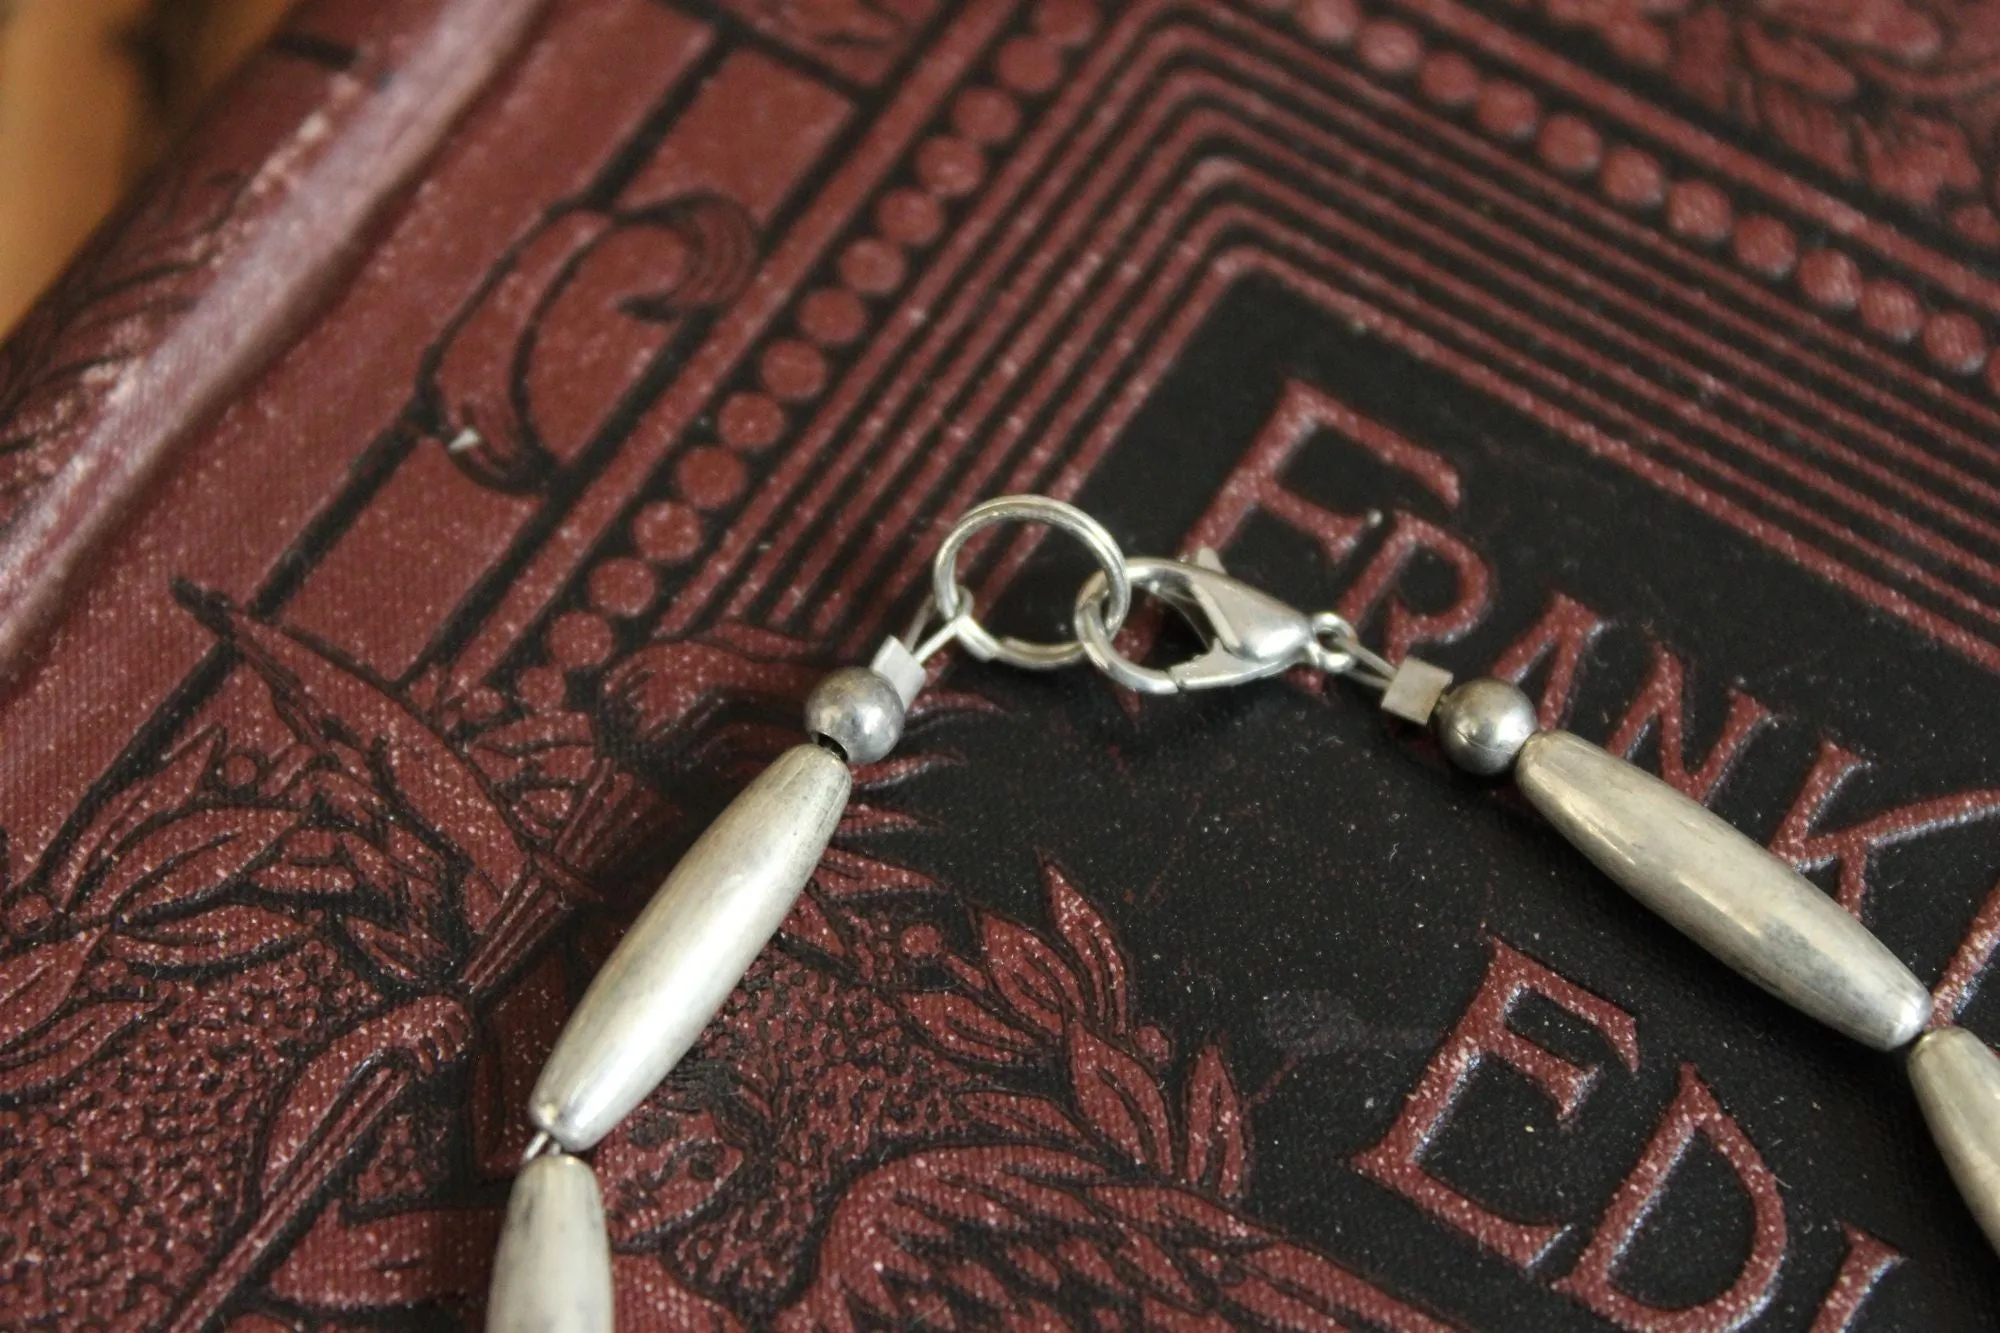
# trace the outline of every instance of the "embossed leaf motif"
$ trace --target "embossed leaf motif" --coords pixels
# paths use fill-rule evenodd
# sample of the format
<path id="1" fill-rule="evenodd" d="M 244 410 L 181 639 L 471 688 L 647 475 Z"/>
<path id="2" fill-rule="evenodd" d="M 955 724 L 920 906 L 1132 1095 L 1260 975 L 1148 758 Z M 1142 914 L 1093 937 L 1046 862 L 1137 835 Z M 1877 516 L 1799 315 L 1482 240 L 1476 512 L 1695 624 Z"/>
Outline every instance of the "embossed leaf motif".
<path id="1" fill-rule="evenodd" d="M 930 887 L 933 881 L 920 873 L 870 856 L 835 846 L 828 849 L 814 877 L 814 882 L 832 899 L 867 896 L 890 892 L 907 892 Z"/>
<path id="2" fill-rule="evenodd" d="M 810 887 L 799 898 L 780 927 L 780 933 L 784 938 L 804 944 L 833 957 L 843 957 L 850 951 L 817 899 L 814 890 Z"/>
<path id="3" fill-rule="evenodd" d="M 1136 1058 L 1099 1038 L 1081 1024 L 1071 1024 L 1068 1033 L 1068 1064 L 1076 1102 L 1092 1126 L 1108 1141 L 1137 1164 L 1163 1171 L 1172 1170 L 1174 1154 L 1166 1104 L 1155 1079 Z"/>
<path id="4" fill-rule="evenodd" d="M 980 923 L 985 962 L 996 989 L 1014 1013 L 1052 1035 L 1061 1034 L 1070 1018 L 1085 1011 L 1084 995 L 1073 971 L 1058 953 L 1033 932 L 991 914 L 982 914 Z"/>
<path id="5" fill-rule="evenodd" d="M 1666 74 L 1683 94 L 1800 154 L 1844 180 L 1862 182 L 1889 199 L 1923 211 L 1950 211 L 1951 226 L 1964 238 L 1990 249 L 2000 232 L 1992 207 L 1992 146 L 2000 69 L 1981 22 L 1908 0 L 1760 0 L 1755 4 L 1685 3 L 1673 0 L 1542 0 L 1543 9 L 1556 24 L 1593 30 L 1618 59 Z"/>
<path id="6" fill-rule="evenodd" d="M 845 838 L 913 831 L 924 827 L 923 821 L 900 811 L 852 799 L 842 814 L 838 828 L 838 836 Z"/>
<path id="7" fill-rule="evenodd" d="M 395 987 L 420 990 L 444 980 L 454 968 L 455 956 L 450 946 L 422 928 L 398 929 L 358 917 L 351 917 L 342 922 L 342 929 L 371 965 Z"/>
<path id="8" fill-rule="evenodd" d="M 255 869 L 251 879 L 264 892 L 289 897 L 330 900 L 350 897 L 363 886 L 339 834 L 327 828 L 299 826 L 283 839 L 280 855 Z"/>
<path id="9" fill-rule="evenodd" d="M 863 1177 L 846 1192 L 820 1246 L 821 1261 L 802 1297 L 773 1323 L 781 1333 L 885 1328 L 1136 1329 L 1197 1333 L 1245 1330 L 1395 1329 L 1402 1333 L 1447 1333 L 1448 1325 L 1382 1291 L 1331 1260 L 1282 1237 L 1233 1209 L 1178 1185 L 1137 1180 L 1086 1155 L 1040 1146 L 982 1144 L 930 1149 L 900 1158 Z M 978 1317 L 946 1324 L 939 1312 L 973 1311 Z"/>
<path id="10" fill-rule="evenodd" d="M 272 958 L 298 944 L 312 934 L 312 927 L 287 913 L 245 904 L 230 904 L 149 926 L 134 927 L 121 934 L 115 943 L 118 955 L 136 963 L 161 969 L 198 968 Z"/>
<path id="11" fill-rule="evenodd" d="M 102 871 L 116 848 L 149 820 L 183 809 L 193 800 L 201 780 L 224 745 L 225 735 L 221 727 L 210 725 L 173 750 L 159 770 L 121 792 L 99 811 L 68 853 L 44 871 L 43 891 L 56 909 L 69 909 L 86 880 Z"/>
<path id="12" fill-rule="evenodd" d="M 1935 58 L 1941 51 L 1943 34 L 1936 20 L 1905 0 L 1852 0 L 1832 5 L 1820 0 L 1762 0 L 1756 9 L 1764 17 L 1844 46 L 1884 56 L 1910 66 Z"/>
<path id="13" fill-rule="evenodd" d="M 1043 865 L 1043 876 L 1049 911 L 1060 936 L 1078 963 L 1088 986 L 1100 1025 L 1113 1035 L 1122 1035 L 1130 1026 L 1130 1000 L 1126 964 L 1102 917 L 1070 883 L 1062 870 L 1051 861 Z"/>
<path id="14" fill-rule="evenodd" d="M 641 747 L 680 741 L 714 726 L 708 718 L 724 703 L 761 699 L 799 699 L 812 689 L 819 674 L 806 666 L 755 657 L 739 651 L 698 642 L 679 641 L 641 646 L 608 671 L 601 691 L 605 713 L 616 728 Z"/>
<path id="15" fill-rule="evenodd" d="M 289 810 L 235 807 L 196 810 L 155 826 L 123 847 L 100 881 L 87 892 L 82 909 L 86 919 L 153 920 L 185 910 L 218 893 L 265 855 L 297 823 L 297 813 Z"/>
<path id="16" fill-rule="evenodd" d="M 348 1108 L 365 1098 L 370 1088 L 389 1079 L 398 1065 L 425 1076 L 462 1057 L 470 1046 L 474 1025 L 463 1006 L 447 996 L 423 996 L 359 1024 L 312 1058 L 299 1073 L 270 1124 L 260 1185 L 267 1196 L 282 1183 L 290 1170 Z"/>
<path id="17" fill-rule="evenodd" d="M 1086 1137 L 1069 1113 L 1054 1102 L 1044 1098 L 983 1089 L 973 1089 L 954 1094 L 953 1103 L 961 1113 L 1012 1141 L 1040 1142 L 1073 1147 L 1083 1144 Z"/>
<path id="18" fill-rule="evenodd" d="M 1247 1178 L 1247 1145 L 1242 1104 L 1219 1048 L 1212 1043 L 1203 1046 L 1190 1075 L 1186 1095 L 1186 1147 L 1183 1179 L 1231 1201 L 1241 1197 Z"/>
<path id="19" fill-rule="evenodd" d="M 958 989 L 902 995 L 899 1001 L 924 1031 L 949 1053 L 1005 1066 L 1056 1063 L 1068 1077 L 1072 1110 L 1034 1095 L 983 1088 L 955 1095 L 960 1112 L 1010 1137 L 1081 1147 L 1087 1131 L 1120 1158 L 1170 1175 L 1178 1158 L 1166 1097 L 1153 1071 L 1126 1043 L 1131 1001 L 1124 957 L 1105 920 L 1053 865 L 1046 865 L 1044 880 L 1062 948 L 1028 928 L 986 912 L 975 916 L 981 944 L 977 965 L 947 952 L 940 959 L 958 980 Z M 1190 1109 L 1202 1135 L 1201 1169 L 1211 1188 L 1240 1187 L 1243 1165 L 1239 1108 L 1219 1055 L 1212 1047 L 1197 1064 L 1197 1086 L 1189 1091 Z M 1160 1035 L 1150 1028 L 1138 1035 L 1140 1049 Z M 923 945 L 924 957 L 936 957 L 934 937 Z"/>
<path id="20" fill-rule="evenodd" d="M 894 754 L 887 758 L 862 767 L 855 774 L 855 792 L 877 793 L 884 792 L 904 783 L 938 771 L 961 767 L 964 761 L 956 755 L 934 750 L 906 754 Z"/>
<path id="21" fill-rule="evenodd" d="M 0 1051 L 8 1050 L 49 1020 L 67 1000 L 102 935 L 101 930 L 90 929 L 73 936 L 28 948 L 0 962 Z"/>
<path id="22" fill-rule="evenodd" d="M 135 830 L 141 824 L 153 817 L 184 809 L 193 801 L 204 777 L 227 746 L 227 732 L 220 724 L 203 727 L 169 753 L 157 771 L 133 785 L 114 807 L 119 813 L 105 823 L 106 846 Z"/>
<path id="23" fill-rule="evenodd" d="M 149 1018 L 158 1006 L 146 1001 L 111 1000 L 82 1006 L 0 1054 L 0 1097 L 19 1098 L 50 1090 L 95 1057 L 104 1047 Z"/>
<path id="24" fill-rule="evenodd" d="M 1771 31 L 1759 24 L 1747 24 L 1742 30 L 1743 45 L 1752 63 L 1763 72 L 1823 101 L 1843 101 L 1858 92 L 1859 83 L 1852 71 L 1830 55 L 1815 42 L 1799 35 Z"/>
<path id="25" fill-rule="evenodd" d="M 498 913 L 501 895 L 520 878 L 528 858 L 527 850 L 479 771 L 433 728 L 407 708 L 389 688 L 302 639 L 249 618 L 220 598 L 180 584 L 175 593 L 213 632 L 235 646 L 265 681 L 278 714 L 301 740 L 336 760 L 356 781 L 393 790 L 416 820 L 461 851 L 472 866 L 463 883 L 463 908 L 467 923 L 477 933 Z"/>
<path id="26" fill-rule="evenodd" d="M 1977 189 L 1982 179 L 1963 128 L 1938 118 L 1899 111 L 1888 116 L 1878 125 L 1862 125 L 1856 130 L 1862 157 L 1872 183 L 1886 193 L 1920 207 L 1933 207 L 1941 191 L 1961 192 Z"/>
<path id="27" fill-rule="evenodd" d="M 969 997 L 949 992 L 928 992 L 901 996 L 899 1001 L 904 1011 L 912 1017 L 926 1034 L 952 1054 L 981 1061 L 1013 1065 L 1034 1059 L 1041 1048 L 1033 1035 L 1006 1022 Z"/>

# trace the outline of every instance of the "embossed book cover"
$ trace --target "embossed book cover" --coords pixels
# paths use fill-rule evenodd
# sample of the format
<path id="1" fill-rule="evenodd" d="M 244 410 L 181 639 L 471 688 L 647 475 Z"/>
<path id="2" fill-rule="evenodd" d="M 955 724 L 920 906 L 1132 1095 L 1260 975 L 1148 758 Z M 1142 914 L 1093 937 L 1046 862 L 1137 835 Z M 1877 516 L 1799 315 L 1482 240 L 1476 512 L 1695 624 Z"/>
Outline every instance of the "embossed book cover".
<path id="1" fill-rule="evenodd" d="M 1078 502 L 1135 554 L 1217 553 L 1232 572 L 1299 607 L 1340 612 L 1386 653 L 1519 682 L 1541 712 L 1704 803 L 1815 879 L 1934 990 L 1937 1018 L 2000 1040 L 1987 974 L 2000 933 L 2000 216 L 2000 11 L 1972 0 L 389 0 L 312 0 L 0 352 L 0 829 L 0 1325 L 247 1332 L 478 1327 L 532 1083 L 568 1011 L 666 868 L 759 768 L 795 740 L 812 683 L 909 622 L 945 527 L 982 497 L 1031 490 Z M 592 1156 L 611 1236 L 619 1329 L 1975 1330 L 2000 1323 L 1995 1260 L 1927 1135 L 1900 1057 L 1849 1043 L 1723 968 L 1592 870 L 1508 785 L 1471 780 L 1349 684 L 1291 676 L 1199 695 L 1141 699 L 1084 668 L 1035 676 L 947 651 L 890 758 L 857 768 L 853 801 L 807 892 L 688 1059 Z M 968 554 L 965 583 L 1004 629 L 1064 634 L 1085 556 L 1021 529 Z M 1126 641 L 1169 661 L 1188 644 L 1153 606 Z"/>

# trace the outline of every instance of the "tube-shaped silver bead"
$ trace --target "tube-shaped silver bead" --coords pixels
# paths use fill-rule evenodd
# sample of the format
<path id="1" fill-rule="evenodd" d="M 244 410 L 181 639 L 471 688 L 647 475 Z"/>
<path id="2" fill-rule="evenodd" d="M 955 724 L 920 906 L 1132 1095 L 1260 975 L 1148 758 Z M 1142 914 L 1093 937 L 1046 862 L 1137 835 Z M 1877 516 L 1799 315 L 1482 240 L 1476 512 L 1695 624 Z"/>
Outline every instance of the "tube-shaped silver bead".
<path id="1" fill-rule="evenodd" d="M 2000 1250 L 2000 1058 L 1975 1034 L 1958 1027 L 1945 1027 L 1926 1034 L 1912 1050 L 1908 1059 L 1909 1074 L 1927 1123 L 1954 1180 L 1991 1244 Z"/>
<path id="2" fill-rule="evenodd" d="M 825 749 L 808 743 L 787 751 L 745 788 L 685 854 L 595 978 L 559 1037 L 530 1097 L 529 1117 L 567 1149 L 581 1152 L 597 1142 L 654 1089 L 697 1039 L 783 920 L 816 867 L 844 809 L 851 781 L 846 764 Z"/>
<path id="3" fill-rule="evenodd" d="M 489 1290 L 486 1333 L 613 1333 L 613 1285 L 609 1244 L 599 1193 L 590 1167 L 579 1159 L 559 1153 L 535 1157 L 522 1168 L 512 1189 Z"/>
<path id="4" fill-rule="evenodd" d="M 1889 1051 L 1915 1038 L 1929 1018 L 1931 995 L 1899 959 L 1840 905 L 1776 857 L 1705 808 L 1649 774 L 1566 731 L 1543 731 L 1528 739 L 1516 759 L 1515 780 L 1532 804 L 1582 853 L 1641 902 L 1742 975 L 1800 1010 L 1871 1047 Z"/>

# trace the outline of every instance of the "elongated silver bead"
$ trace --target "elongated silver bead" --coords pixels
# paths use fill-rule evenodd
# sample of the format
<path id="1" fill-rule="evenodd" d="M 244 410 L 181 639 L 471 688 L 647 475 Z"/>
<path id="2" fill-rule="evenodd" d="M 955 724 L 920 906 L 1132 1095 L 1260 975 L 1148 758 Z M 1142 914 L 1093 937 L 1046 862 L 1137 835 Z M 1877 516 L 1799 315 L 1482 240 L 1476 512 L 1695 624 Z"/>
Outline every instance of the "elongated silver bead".
<path id="1" fill-rule="evenodd" d="M 1529 738 L 1516 758 L 1515 781 L 1533 805 L 1580 851 L 1636 898 L 1742 975 L 1816 1019 L 1871 1047 L 1889 1051 L 1914 1039 L 1928 1020 L 1932 997 L 1897 957 L 1833 900 L 1779 859 L 1694 801 L 1621 759 L 1565 731 L 1543 731 Z"/>
<path id="2" fill-rule="evenodd" d="M 2000 1058 L 1975 1034 L 1958 1027 L 1945 1027 L 1926 1034 L 1912 1050 L 1908 1059 L 1909 1074 L 1927 1123 L 1956 1184 L 1991 1243 L 2000 1250 Z"/>
<path id="3" fill-rule="evenodd" d="M 557 1041 L 531 1095 L 529 1113 L 533 1122 L 572 1152 L 595 1144 L 655 1087 L 691 1047 L 782 921 L 816 867 L 844 809 L 850 786 L 849 770 L 839 758 L 817 745 L 800 745 L 784 753 L 731 803 L 683 857 L 593 981 Z"/>
<path id="4" fill-rule="evenodd" d="M 610 1251 L 600 1196 L 590 1167 L 573 1156 L 554 1154 L 535 1157 L 522 1168 L 512 1188 L 489 1291 L 486 1333 L 611 1333 L 613 1326 L 613 1287 Z"/>

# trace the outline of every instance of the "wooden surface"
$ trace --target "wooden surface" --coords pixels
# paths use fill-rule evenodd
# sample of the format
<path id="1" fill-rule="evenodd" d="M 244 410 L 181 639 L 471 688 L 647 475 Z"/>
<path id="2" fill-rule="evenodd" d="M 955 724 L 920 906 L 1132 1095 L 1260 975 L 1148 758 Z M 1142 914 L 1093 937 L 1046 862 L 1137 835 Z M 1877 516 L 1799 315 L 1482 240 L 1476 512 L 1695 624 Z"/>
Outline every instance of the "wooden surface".
<path id="1" fill-rule="evenodd" d="M 288 0 L 21 0 L 0 7 L 0 331 L 11 326 L 138 174 L 170 143 L 204 98 L 283 13 Z"/>

